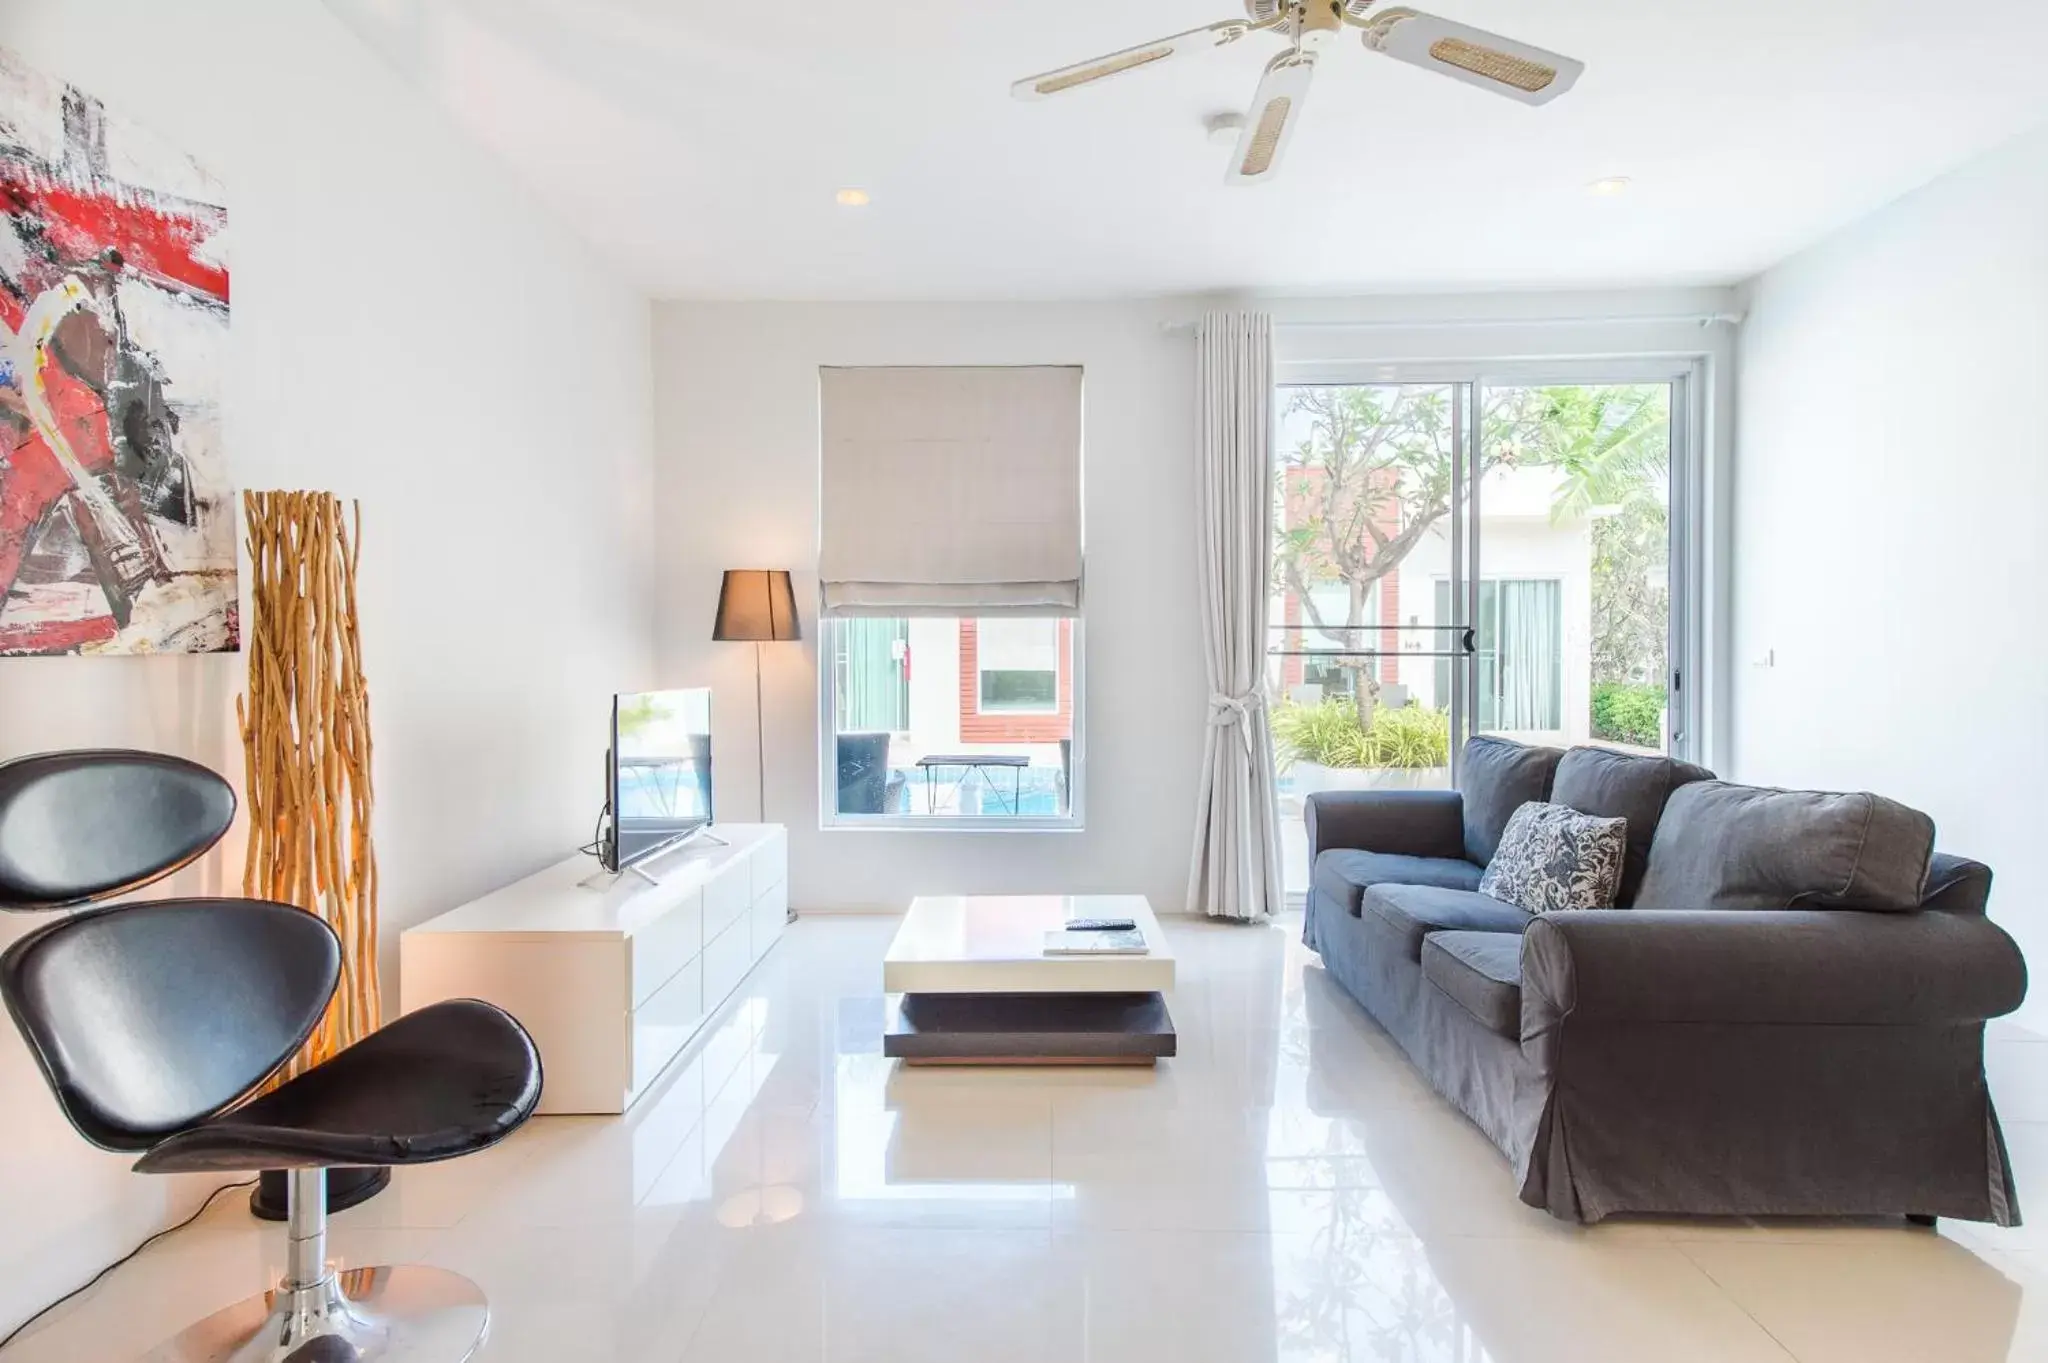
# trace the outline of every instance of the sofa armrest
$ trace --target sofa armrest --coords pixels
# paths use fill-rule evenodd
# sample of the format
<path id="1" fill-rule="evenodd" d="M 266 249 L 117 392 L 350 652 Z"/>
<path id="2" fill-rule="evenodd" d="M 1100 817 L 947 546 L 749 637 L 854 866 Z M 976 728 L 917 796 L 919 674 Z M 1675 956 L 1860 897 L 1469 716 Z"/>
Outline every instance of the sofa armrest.
<path id="1" fill-rule="evenodd" d="M 1936 851 L 1931 858 L 1921 907 L 1928 911 L 1981 915 L 1987 912 L 1992 876 L 1991 868 L 1977 861 Z"/>
<path id="2" fill-rule="evenodd" d="M 1312 863 L 1323 851 L 1340 848 L 1418 857 L 1463 858 L 1464 841 L 1462 796 L 1456 791 L 1426 790 L 1364 790 L 1314 793 L 1307 797 L 1304 810 Z"/>
<path id="3" fill-rule="evenodd" d="M 1570 1018 L 1599 1021 L 1813 1025 L 1946 1025 L 1978 1022 L 2013 1011 L 2026 995 L 2025 963 L 2013 940 L 1987 918 L 1945 913 L 1884 913 L 1847 910 L 1695 911 L 1566 911 L 1540 916 L 1527 928 L 1522 949 L 1524 1040 L 1539 1036 Z"/>

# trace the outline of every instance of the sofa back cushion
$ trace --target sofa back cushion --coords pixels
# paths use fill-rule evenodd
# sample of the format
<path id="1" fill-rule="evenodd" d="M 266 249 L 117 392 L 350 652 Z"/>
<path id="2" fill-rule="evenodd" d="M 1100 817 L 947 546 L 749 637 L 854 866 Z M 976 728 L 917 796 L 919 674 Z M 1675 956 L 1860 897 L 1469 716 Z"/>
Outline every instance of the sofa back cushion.
<path id="1" fill-rule="evenodd" d="M 1493 858 L 1510 817 L 1525 803 L 1549 801 L 1553 776 L 1563 753 L 1558 749 L 1532 746 L 1500 738 L 1480 736 L 1467 741 L 1458 785 L 1462 796 L 1465 857 L 1483 867 Z"/>
<path id="2" fill-rule="evenodd" d="M 1650 847 L 1670 794 L 1682 785 L 1713 779 L 1712 771 L 1664 756 L 1632 754 L 1596 747 L 1573 747 L 1558 762 L 1550 801 L 1596 817 L 1625 819 L 1627 826 L 1627 847 L 1617 905 L 1633 904 L 1647 867 Z"/>
<path id="3" fill-rule="evenodd" d="M 1907 911 L 1921 905 L 1935 831 L 1929 816 L 1879 796 L 1758 788 L 1717 781 L 1684 784 L 1670 796 L 1652 842 L 1646 873 L 1633 907 L 1642 910 L 1826 908 L 1837 907 Z"/>

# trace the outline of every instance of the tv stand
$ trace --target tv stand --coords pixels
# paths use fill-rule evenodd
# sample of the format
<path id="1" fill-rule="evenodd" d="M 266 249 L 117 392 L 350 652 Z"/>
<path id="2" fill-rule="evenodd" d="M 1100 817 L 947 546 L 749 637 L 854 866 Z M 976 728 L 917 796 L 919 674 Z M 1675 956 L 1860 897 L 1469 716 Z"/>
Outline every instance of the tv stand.
<path id="1" fill-rule="evenodd" d="M 519 1017 L 535 1041 L 548 1072 L 538 1108 L 543 1113 L 621 1113 L 682 1056 L 702 1058 L 707 1086 L 715 1069 L 747 1054 L 744 1048 L 694 1043 L 716 1020 L 718 1029 L 758 1023 L 720 1016 L 720 1008 L 781 935 L 787 916 L 787 833 L 781 825 L 726 824 L 715 841 L 700 835 L 651 860 L 652 876 L 634 866 L 605 885 L 590 884 L 587 858 L 576 856 L 401 934 L 400 1011 L 409 1012 L 444 999 L 478 997 Z"/>
<path id="2" fill-rule="evenodd" d="M 601 868 L 577 882 L 578 888 L 599 893 L 608 893 L 630 876 L 645 882 L 648 886 L 659 886 L 663 880 L 647 871 L 641 864 L 634 864 L 619 872 L 611 872 Z"/>

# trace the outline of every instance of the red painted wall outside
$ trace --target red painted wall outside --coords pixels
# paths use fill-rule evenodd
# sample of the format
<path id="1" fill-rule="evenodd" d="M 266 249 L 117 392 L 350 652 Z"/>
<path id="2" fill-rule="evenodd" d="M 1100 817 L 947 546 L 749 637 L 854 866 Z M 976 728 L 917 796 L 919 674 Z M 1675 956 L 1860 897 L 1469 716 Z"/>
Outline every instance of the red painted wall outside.
<path id="1" fill-rule="evenodd" d="M 1072 621 L 1058 621 L 1057 714 L 979 713 L 978 622 L 972 619 L 960 620 L 959 664 L 960 728 L 962 742 L 1002 744 L 1054 743 L 1071 736 L 1073 708 Z"/>

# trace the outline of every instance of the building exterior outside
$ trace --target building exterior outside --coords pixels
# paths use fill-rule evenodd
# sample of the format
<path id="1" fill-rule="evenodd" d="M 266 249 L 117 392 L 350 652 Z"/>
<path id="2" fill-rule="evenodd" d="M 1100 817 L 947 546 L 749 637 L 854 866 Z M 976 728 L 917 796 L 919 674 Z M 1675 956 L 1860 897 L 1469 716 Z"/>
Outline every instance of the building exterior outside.
<path id="1" fill-rule="evenodd" d="M 856 737 L 886 743 L 888 785 L 883 808 L 842 812 L 908 815 L 1043 815 L 1067 813 L 1076 689 L 1074 621 L 1040 617 L 1000 617 L 987 619 L 911 618 L 836 621 L 831 635 L 838 731 L 842 744 Z M 944 757 L 988 759 L 990 764 L 951 763 L 919 766 L 928 759 Z M 1023 759 L 1021 770 L 1007 759 Z"/>
<path id="2" fill-rule="evenodd" d="M 1477 635 L 1481 694 L 1479 728 L 1547 744 L 1584 742 L 1590 734 L 1592 605 L 1591 518 L 1552 516 L 1561 477 L 1553 468 L 1496 468 L 1481 486 L 1484 556 Z M 1333 576 L 1307 582 L 1310 598 L 1278 581 L 1271 618 L 1283 626 L 1284 652 L 1271 670 L 1281 698 L 1301 704 L 1352 696 L 1354 682 L 1334 655 L 1326 661 L 1302 654 L 1362 647 L 1418 655 L 1374 659 L 1369 669 L 1380 690 L 1379 704 L 1399 702 L 1448 710 L 1452 671 L 1448 660 L 1427 656 L 1452 646 L 1456 636 L 1447 626 L 1467 622 L 1451 598 L 1451 529 L 1447 518 L 1426 529 L 1400 564 L 1371 585 L 1361 617 L 1377 628 L 1349 632 L 1337 627 L 1346 617 L 1350 587 Z M 1282 529 L 1299 523 L 1312 499 L 1319 470 L 1305 469 L 1283 475 L 1290 485 L 1283 498 Z M 1382 532 L 1392 534 L 1397 504 L 1390 500 L 1375 510 Z"/>

